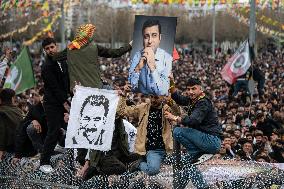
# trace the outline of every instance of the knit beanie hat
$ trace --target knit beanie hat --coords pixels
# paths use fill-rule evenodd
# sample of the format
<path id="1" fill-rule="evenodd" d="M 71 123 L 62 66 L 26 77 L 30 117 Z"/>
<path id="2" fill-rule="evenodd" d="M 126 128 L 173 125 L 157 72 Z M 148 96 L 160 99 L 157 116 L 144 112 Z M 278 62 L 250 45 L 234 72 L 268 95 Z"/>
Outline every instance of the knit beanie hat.
<path id="1" fill-rule="evenodd" d="M 90 24 L 86 24 L 78 27 L 75 35 L 75 39 L 68 45 L 68 49 L 70 50 L 79 49 L 84 46 L 88 44 L 94 39 L 94 35 L 96 28 L 94 25 Z"/>

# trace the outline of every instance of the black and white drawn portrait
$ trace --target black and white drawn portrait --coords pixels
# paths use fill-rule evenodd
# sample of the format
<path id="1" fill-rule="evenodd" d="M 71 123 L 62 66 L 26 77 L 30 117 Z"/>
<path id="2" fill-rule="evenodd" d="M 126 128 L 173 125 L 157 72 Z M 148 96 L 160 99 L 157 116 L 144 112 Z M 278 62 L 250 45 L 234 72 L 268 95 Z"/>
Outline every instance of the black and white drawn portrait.
<path id="1" fill-rule="evenodd" d="M 86 148 L 87 146 L 91 149 L 101 149 L 104 151 L 111 147 L 106 147 L 108 144 L 111 145 L 111 141 L 112 135 L 114 128 L 114 122 L 116 110 L 116 107 L 118 103 L 118 98 L 117 94 L 113 91 L 101 89 L 97 89 L 87 88 L 81 86 L 76 89 L 76 93 L 72 101 L 69 120 L 66 137 L 66 142 L 68 147 L 81 148 Z"/>

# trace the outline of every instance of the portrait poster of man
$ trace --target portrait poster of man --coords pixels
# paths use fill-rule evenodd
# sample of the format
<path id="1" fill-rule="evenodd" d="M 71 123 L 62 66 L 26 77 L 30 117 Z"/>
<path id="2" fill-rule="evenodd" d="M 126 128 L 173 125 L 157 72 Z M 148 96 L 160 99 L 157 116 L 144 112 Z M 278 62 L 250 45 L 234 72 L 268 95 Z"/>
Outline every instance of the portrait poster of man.
<path id="1" fill-rule="evenodd" d="M 172 54 L 174 46 L 174 42 L 176 30 L 176 25 L 177 21 L 176 17 L 143 16 L 137 15 L 135 18 L 134 32 L 133 37 L 133 47 L 131 53 L 131 57 L 129 73 L 129 81 L 131 85 L 132 91 L 149 95 L 167 95 L 170 84 L 169 78 L 172 68 L 172 61 L 173 59 Z"/>
<path id="2" fill-rule="evenodd" d="M 76 86 L 76 92 L 72 100 L 70 113 L 66 136 L 65 144 L 67 148 L 80 148 L 93 149 L 103 151 L 109 151 L 111 148 L 111 144 L 113 135 L 115 119 L 116 110 L 119 98 L 115 91 L 85 87 L 80 86 Z"/>

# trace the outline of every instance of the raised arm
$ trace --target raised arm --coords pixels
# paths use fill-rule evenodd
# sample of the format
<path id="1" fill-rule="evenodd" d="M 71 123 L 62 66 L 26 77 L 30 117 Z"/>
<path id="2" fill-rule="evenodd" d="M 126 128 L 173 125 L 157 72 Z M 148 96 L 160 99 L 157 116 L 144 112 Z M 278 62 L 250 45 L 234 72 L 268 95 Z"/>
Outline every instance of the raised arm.
<path id="1" fill-rule="evenodd" d="M 131 85 L 133 91 L 138 91 L 138 83 L 140 75 L 140 71 L 144 65 L 143 58 L 141 61 L 141 52 L 139 51 L 140 52 L 136 52 L 132 60 L 131 60 L 129 72 L 129 81 Z"/>
<path id="2" fill-rule="evenodd" d="M 103 47 L 99 45 L 97 45 L 98 51 L 98 56 L 108 58 L 115 58 L 119 57 L 128 52 L 132 49 L 132 47 L 129 43 L 128 45 L 121 47 L 117 49 L 110 49 Z"/>

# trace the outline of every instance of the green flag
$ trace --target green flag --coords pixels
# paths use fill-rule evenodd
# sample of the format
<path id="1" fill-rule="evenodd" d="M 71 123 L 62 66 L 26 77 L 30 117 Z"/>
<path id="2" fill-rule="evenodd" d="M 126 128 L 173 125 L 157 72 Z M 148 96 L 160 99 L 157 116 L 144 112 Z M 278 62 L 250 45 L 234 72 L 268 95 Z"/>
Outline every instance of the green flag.
<path id="1" fill-rule="evenodd" d="M 15 90 L 16 94 L 20 94 L 26 90 L 31 88 L 35 86 L 35 81 L 32 66 L 32 64 L 26 47 L 24 47 L 14 63 L 11 66 L 7 77 L 4 86 L 4 88 L 10 88 L 14 90 Z"/>

